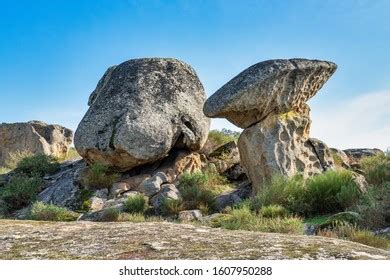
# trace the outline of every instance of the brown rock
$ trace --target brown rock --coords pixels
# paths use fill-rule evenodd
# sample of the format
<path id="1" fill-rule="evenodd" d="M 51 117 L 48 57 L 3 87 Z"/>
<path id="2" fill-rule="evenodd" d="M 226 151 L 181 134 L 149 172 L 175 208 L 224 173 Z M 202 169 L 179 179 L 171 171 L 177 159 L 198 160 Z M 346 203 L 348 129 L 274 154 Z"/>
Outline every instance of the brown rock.
<path id="1" fill-rule="evenodd" d="M 4 123 L 0 124 L 0 166 L 5 164 L 8 158 L 10 153 L 21 152 L 25 152 L 35 154 L 42 154 L 51 155 L 58 158 L 62 158 L 66 156 L 70 145 L 71 145 L 73 137 L 73 133 L 70 129 L 57 125 L 51 125 L 38 121 L 32 121 L 25 123 Z"/>

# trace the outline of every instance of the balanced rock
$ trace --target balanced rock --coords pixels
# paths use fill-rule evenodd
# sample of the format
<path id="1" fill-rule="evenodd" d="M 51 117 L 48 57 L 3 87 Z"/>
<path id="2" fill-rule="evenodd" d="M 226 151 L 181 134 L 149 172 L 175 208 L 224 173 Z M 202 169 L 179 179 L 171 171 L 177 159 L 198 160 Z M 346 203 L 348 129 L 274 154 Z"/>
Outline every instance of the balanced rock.
<path id="1" fill-rule="evenodd" d="M 309 115 L 310 109 L 306 103 L 323 85 L 335 71 L 337 67 L 334 63 L 325 61 L 301 59 L 295 59 L 283 60 L 279 59 L 261 62 L 250 67 L 242 72 L 226 84 L 207 100 L 204 106 L 204 113 L 210 117 L 225 117 L 234 124 L 244 129 L 238 141 L 238 146 L 241 163 L 253 185 L 253 194 L 257 193 L 265 182 L 275 175 L 291 176 L 300 173 L 307 177 L 334 168 L 334 163 L 330 149 L 324 143 L 319 140 L 309 138 L 311 120 Z"/>
<path id="2" fill-rule="evenodd" d="M 31 121 L 26 123 L 4 123 L 0 124 L 0 166 L 5 164 L 10 155 L 11 154 L 17 152 L 24 152 L 34 154 L 45 154 L 60 158 L 66 156 L 73 139 L 73 133 L 71 130 L 59 125 L 49 125 L 40 121 Z"/>
<path id="3" fill-rule="evenodd" d="M 164 157 L 174 148 L 182 148 L 195 151 L 200 149 L 204 144 L 207 138 L 209 127 L 209 119 L 203 115 L 202 110 L 205 99 L 204 89 L 195 72 L 188 64 L 175 59 L 151 58 L 133 59 L 108 69 L 89 98 L 89 109 L 79 125 L 75 134 L 75 146 L 80 155 L 89 163 L 98 161 L 121 170 L 129 170 L 137 166 L 154 162 Z"/>
<path id="4" fill-rule="evenodd" d="M 286 113 L 294 109 L 298 109 L 304 107 L 306 101 L 316 94 L 316 93 L 335 71 L 337 67 L 334 63 L 325 61 L 301 59 L 276 59 L 258 63 L 250 67 L 239 74 L 222 87 L 207 100 L 204 106 L 204 112 L 207 117 L 222 117 L 227 119 L 234 124 L 242 128 L 246 128 L 262 120 L 270 114 Z"/>

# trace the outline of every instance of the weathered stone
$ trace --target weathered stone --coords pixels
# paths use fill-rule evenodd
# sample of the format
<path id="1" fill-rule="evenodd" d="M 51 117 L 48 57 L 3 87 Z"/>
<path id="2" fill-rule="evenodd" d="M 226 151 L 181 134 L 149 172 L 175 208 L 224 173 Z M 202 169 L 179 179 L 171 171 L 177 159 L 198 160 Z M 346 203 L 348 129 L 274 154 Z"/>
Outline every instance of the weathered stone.
<path id="1" fill-rule="evenodd" d="M 91 203 L 90 207 L 90 211 L 99 211 L 103 209 L 105 201 L 101 198 L 93 196 L 93 197 L 90 198 Z"/>
<path id="2" fill-rule="evenodd" d="M 221 194 L 216 197 L 214 202 L 214 206 L 216 210 L 221 211 L 227 207 L 238 203 L 250 197 L 252 187 L 249 181 L 246 181 L 242 183 L 234 190 L 225 192 Z"/>
<path id="3" fill-rule="evenodd" d="M 140 192 L 134 191 L 129 191 L 122 194 L 122 196 L 126 198 L 137 196 L 141 194 Z"/>
<path id="4" fill-rule="evenodd" d="M 285 234 L 242 231 L 238 231 L 173 223 L 160 222 L 148 223 L 122 223 L 56 222 L 0 220 L 0 259 L 61 259 L 119 259 L 123 260 L 136 259 L 146 259 L 150 260 L 163 259 L 202 259 L 206 260 L 215 259 L 221 260 L 230 259 L 235 260 L 239 259 L 262 260 L 297 259 L 331 260 L 338 259 L 375 259 L 390 260 L 390 255 L 388 251 L 345 240 L 316 236 L 301 236 Z"/>
<path id="5" fill-rule="evenodd" d="M 136 190 L 142 182 L 150 178 L 151 176 L 148 174 L 140 174 L 142 175 L 137 175 L 126 178 L 123 178 L 119 181 L 122 182 L 123 182 L 127 184 L 129 188 L 129 190 Z"/>
<path id="6" fill-rule="evenodd" d="M 236 164 L 240 163 L 240 156 L 236 141 L 231 141 L 221 146 L 214 151 L 209 155 L 210 161 L 212 163 L 214 163 L 219 173 L 223 173 Z"/>
<path id="7" fill-rule="evenodd" d="M 0 124 L 0 166 L 5 164 L 11 153 L 24 152 L 34 154 L 42 154 L 51 155 L 55 157 L 62 158 L 66 156 L 70 145 L 72 144 L 73 133 L 70 129 L 57 125 L 49 125 L 43 122 L 37 121 L 31 121 L 26 123 L 4 123 Z"/>
<path id="8" fill-rule="evenodd" d="M 150 202 L 153 207 L 158 214 L 164 200 L 167 199 L 177 200 L 181 199 L 181 196 L 179 191 L 174 184 L 165 184 L 161 186 L 161 191 L 153 197 L 151 198 Z"/>
<path id="9" fill-rule="evenodd" d="M 201 220 L 202 218 L 202 213 L 199 211 L 201 210 L 187 210 L 179 212 L 178 217 L 179 220 L 181 221 L 188 222 L 196 220 Z"/>
<path id="10" fill-rule="evenodd" d="M 110 189 L 110 195 L 111 197 L 115 197 L 127 191 L 131 190 L 130 185 L 124 182 L 115 182 Z"/>
<path id="11" fill-rule="evenodd" d="M 258 63 L 250 67 L 239 74 L 221 88 L 208 99 L 204 106 L 204 112 L 207 117 L 222 117 L 227 119 L 234 124 L 242 128 L 246 128 L 264 119 L 268 116 L 274 114 L 286 113 L 292 110 L 299 110 L 305 107 L 305 102 L 317 93 L 317 92 L 335 71 L 337 67 L 334 63 L 325 61 L 301 59 L 278 59 Z"/>
<path id="12" fill-rule="evenodd" d="M 46 179 L 44 190 L 38 194 L 37 200 L 43 202 L 47 204 L 53 204 L 61 207 L 65 207 L 71 209 L 75 209 L 79 204 L 78 197 L 79 185 L 74 181 L 75 174 L 86 166 L 85 162 L 81 160 L 78 160 L 61 166 L 60 171 Z"/>
<path id="13" fill-rule="evenodd" d="M 209 128 L 209 119 L 203 115 L 202 110 L 205 98 L 204 89 L 195 72 L 190 66 L 176 59 L 150 58 L 129 60 L 117 66 L 110 67 L 106 72 L 91 95 L 89 101 L 90 108 L 79 125 L 75 134 L 75 146 L 80 155 L 90 163 L 98 161 L 123 170 L 129 170 L 137 166 L 156 161 L 164 157 L 174 148 L 182 148 L 197 151 L 205 144 Z"/>
<path id="14" fill-rule="evenodd" d="M 335 169 L 335 166 L 332 154 L 330 148 L 322 141 L 318 139 L 313 138 L 309 138 L 309 143 L 313 146 L 315 154 L 319 160 L 324 171 L 328 170 L 332 170 Z"/>
<path id="15" fill-rule="evenodd" d="M 363 157 L 373 156 L 382 154 L 383 156 L 384 152 L 382 150 L 378 149 L 375 149 L 363 148 L 361 149 L 349 149 L 343 150 L 348 157 L 351 165 L 356 164 L 358 164 Z"/>
<path id="16" fill-rule="evenodd" d="M 290 177 L 298 173 L 302 174 L 306 177 L 323 172 L 325 169 L 318 157 L 312 144 L 308 141 L 310 124 L 309 114 L 308 109 L 304 115 L 292 111 L 286 114 L 273 115 L 258 123 L 244 130 L 239 139 L 238 144 L 240 152 L 241 162 L 247 173 L 253 185 L 255 195 L 267 179 L 268 181 L 274 174 L 281 174 Z"/>
<path id="17" fill-rule="evenodd" d="M 355 172 L 353 174 L 353 179 L 356 184 L 361 192 L 363 193 L 367 192 L 368 183 L 367 182 L 364 176 Z"/>
<path id="18" fill-rule="evenodd" d="M 224 174 L 229 180 L 235 180 L 233 181 L 241 180 L 243 181 L 247 179 L 246 173 L 245 172 L 241 164 L 239 163 L 237 163 L 225 171 Z"/>
<path id="19" fill-rule="evenodd" d="M 159 172 L 149 179 L 147 179 L 140 184 L 136 190 L 144 194 L 149 197 L 151 197 L 159 192 L 161 188 L 161 184 L 168 183 L 169 180 L 166 174 L 162 172 Z"/>
<path id="20" fill-rule="evenodd" d="M 107 200 L 108 196 L 108 189 L 99 189 L 95 191 L 94 190 L 93 196 L 96 197 L 100 198 L 104 200 Z"/>
<path id="21" fill-rule="evenodd" d="M 350 168 L 350 160 L 346 153 L 343 151 L 335 148 L 331 148 L 331 150 L 334 161 L 336 167 L 349 168 Z"/>

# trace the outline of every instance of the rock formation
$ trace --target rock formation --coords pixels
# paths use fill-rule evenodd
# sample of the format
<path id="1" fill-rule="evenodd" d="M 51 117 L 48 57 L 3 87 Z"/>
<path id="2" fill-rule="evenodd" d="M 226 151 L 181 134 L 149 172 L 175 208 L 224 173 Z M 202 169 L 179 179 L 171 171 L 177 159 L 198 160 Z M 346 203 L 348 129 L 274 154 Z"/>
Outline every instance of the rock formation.
<path id="1" fill-rule="evenodd" d="M 66 156 L 73 139 L 73 133 L 71 130 L 59 125 L 49 125 L 43 122 L 37 121 L 32 121 L 25 123 L 4 123 L 0 124 L 0 166 L 5 164 L 10 154 L 17 152 L 23 152 L 35 154 L 43 154 L 50 155 L 61 158 Z"/>
<path id="2" fill-rule="evenodd" d="M 195 72 L 190 66 L 176 59 L 150 58 L 143 59 L 133 59 L 116 66 L 110 67 L 103 76 L 89 98 L 89 109 L 79 125 L 75 134 L 75 146 L 80 155 L 89 163 L 100 162 L 123 171 L 128 170 L 140 165 L 154 162 L 164 157 L 174 148 L 196 151 L 200 149 L 206 141 L 209 128 L 209 119 L 203 115 L 202 110 L 205 99 L 204 89 Z"/>
<path id="3" fill-rule="evenodd" d="M 336 65 L 330 62 L 304 59 L 295 59 L 283 60 L 279 59 L 262 62 L 252 66 L 242 72 L 226 84 L 207 100 L 204 106 L 204 113 L 210 117 L 224 117 L 236 125 L 244 129 L 238 141 L 241 162 L 253 184 L 255 194 L 263 183 L 275 174 L 281 174 L 289 176 L 299 173 L 307 176 L 323 172 L 334 165 L 329 148 L 319 140 L 309 138 L 309 134 L 311 121 L 309 116 L 310 108 L 305 102 L 315 94 L 336 70 Z"/>

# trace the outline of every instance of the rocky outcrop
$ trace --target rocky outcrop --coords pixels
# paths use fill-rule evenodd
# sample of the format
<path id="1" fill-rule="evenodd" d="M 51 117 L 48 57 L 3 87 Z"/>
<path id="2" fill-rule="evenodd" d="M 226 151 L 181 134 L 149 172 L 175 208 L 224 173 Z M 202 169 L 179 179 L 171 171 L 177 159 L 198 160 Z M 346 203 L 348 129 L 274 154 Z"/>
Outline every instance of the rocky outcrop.
<path id="1" fill-rule="evenodd" d="M 207 100 L 204 107 L 204 113 L 209 117 L 224 117 L 234 124 L 242 128 L 246 128 L 266 118 L 267 116 L 275 114 L 286 113 L 294 109 L 306 108 L 305 102 L 316 94 L 316 93 L 336 70 L 336 64 L 325 61 L 301 59 L 276 59 L 258 63 L 246 69 L 231 80 L 222 87 Z"/>
<path id="2" fill-rule="evenodd" d="M 362 148 L 360 149 L 347 149 L 342 151 L 348 156 L 349 160 L 349 162 L 351 165 L 358 164 L 362 158 L 366 157 L 379 155 L 383 155 L 384 153 L 383 151 L 379 149 Z"/>
<path id="3" fill-rule="evenodd" d="M 59 125 L 51 125 L 38 121 L 32 121 L 25 123 L 4 123 L 0 124 L 0 166 L 5 164 L 10 154 L 18 152 L 24 152 L 34 154 L 42 154 L 51 155 L 58 158 L 62 158 L 66 156 L 73 139 L 73 133 L 71 130 Z"/>
<path id="4" fill-rule="evenodd" d="M 0 220 L 0 259 L 152 259 L 253 259 L 330 259 L 379 259 L 386 260 L 390 259 L 390 252 L 348 241 L 323 237 L 290 235 L 282 234 L 241 231 L 234 231 L 204 227 L 197 227 L 187 224 L 165 223 L 102 223 L 80 222 L 64 223 Z"/>
<path id="5" fill-rule="evenodd" d="M 44 177 L 44 190 L 38 194 L 37 200 L 47 204 L 52 204 L 74 210 L 78 208 L 80 203 L 78 195 L 79 189 L 79 184 L 78 182 L 80 174 L 86 167 L 85 161 L 80 160 L 76 160 L 78 161 L 73 161 L 62 164 L 60 170 L 55 174 L 48 176 Z"/>
<path id="6" fill-rule="evenodd" d="M 205 99 L 204 89 L 195 72 L 190 66 L 176 59 L 151 58 L 134 59 L 109 68 L 99 82 L 89 99 L 89 109 L 79 125 L 75 134 L 75 146 L 80 155 L 89 163 L 98 161 L 123 171 L 148 163 L 152 163 L 164 157 L 174 148 L 196 151 L 200 149 L 206 141 L 209 128 L 209 119 L 203 115 L 202 110 Z"/>
<path id="7" fill-rule="evenodd" d="M 311 120 L 309 115 L 310 109 L 305 102 L 315 94 L 336 70 L 336 65 L 330 62 L 314 60 L 298 59 L 274 60 L 262 62 L 249 67 L 226 84 L 207 100 L 204 106 L 204 111 L 207 116 L 214 117 L 224 117 L 244 129 L 238 141 L 241 162 L 253 185 L 254 194 L 261 188 L 261 186 L 275 174 L 281 174 L 287 176 L 292 176 L 297 173 L 301 173 L 305 176 L 314 175 L 333 168 L 334 164 L 330 149 L 320 140 L 309 138 Z"/>

